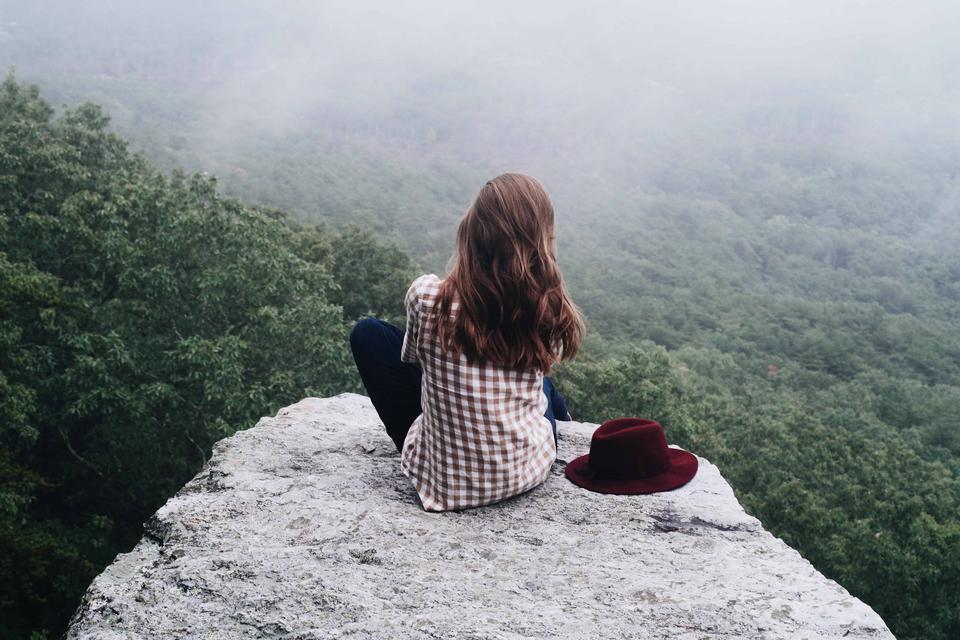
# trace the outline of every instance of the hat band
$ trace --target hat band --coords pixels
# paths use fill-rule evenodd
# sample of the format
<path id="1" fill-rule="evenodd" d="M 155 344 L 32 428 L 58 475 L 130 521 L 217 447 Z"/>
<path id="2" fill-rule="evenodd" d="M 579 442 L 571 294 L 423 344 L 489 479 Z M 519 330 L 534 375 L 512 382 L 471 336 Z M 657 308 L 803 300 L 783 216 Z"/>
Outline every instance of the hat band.
<path id="1" fill-rule="evenodd" d="M 670 469 L 672 465 L 668 464 L 659 469 L 643 469 L 636 467 L 631 467 L 629 471 L 622 472 L 615 469 L 605 468 L 597 468 L 594 462 L 594 456 L 590 456 L 588 459 L 587 471 L 591 478 L 596 479 L 629 480 L 636 480 L 649 478 L 662 473 Z"/>

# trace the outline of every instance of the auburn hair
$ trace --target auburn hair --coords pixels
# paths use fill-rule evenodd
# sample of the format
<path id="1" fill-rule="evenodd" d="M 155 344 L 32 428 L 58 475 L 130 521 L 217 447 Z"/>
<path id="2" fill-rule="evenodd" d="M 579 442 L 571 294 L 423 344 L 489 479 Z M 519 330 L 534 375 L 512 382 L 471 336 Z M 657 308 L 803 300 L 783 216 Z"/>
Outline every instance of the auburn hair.
<path id="1" fill-rule="evenodd" d="M 506 173 L 485 183 L 459 223 L 456 248 L 449 274 L 441 284 L 437 300 L 437 336 L 443 349 L 453 353 L 465 355 L 468 361 L 492 363 L 509 368 L 523 370 L 538 368 L 546 374 L 556 362 L 573 358 L 581 346 L 585 327 L 582 314 L 570 298 L 556 262 L 554 229 L 555 218 L 552 203 L 540 182 L 526 174 Z"/>

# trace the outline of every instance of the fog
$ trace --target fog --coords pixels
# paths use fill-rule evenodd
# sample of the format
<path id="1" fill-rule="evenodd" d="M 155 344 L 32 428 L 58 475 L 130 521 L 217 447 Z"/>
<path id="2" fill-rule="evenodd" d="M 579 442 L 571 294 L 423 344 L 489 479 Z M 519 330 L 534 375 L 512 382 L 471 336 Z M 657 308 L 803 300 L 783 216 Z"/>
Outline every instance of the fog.
<path id="1" fill-rule="evenodd" d="M 375 222 L 390 184 L 372 184 L 371 173 L 394 171 L 399 183 L 421 180 L 431 186 L 394 198 L 399 215 L 411 215 L 419 207 L 450 208 L 454 216 L 483 177 L 506 170 L 521 170 L 540 176 L 573 217 L 622 216 L 624 209 L 608 203 L 624 194 L 691 190 L 676 183 L 677 163 L 697 174 L 698 193 L 742 179 L 730 154 L 754 154 L 760 144 L 789 150 L 797 162 L 818 162 L 822 154 L 857 156 L 858 162 L 927 163 L 928 176 L 957 170 L 960 134 L 960 5 L 950 2 L 757 1 L 747 2 L 262 2 L 253 1 L 161 2 L 98 0 L 83 2 L 0 2 L 0 61 L 25 79 L 38 81 L 58 103 L 92 99 L 104 104 L 120 130 L 161 164 L 218 173 L 227 192 L 290 210 L 296 215 L 323 218 L 331 208 L 365 210 Z M 301 159 L 312 152 L 332 159 L 324 170 L 304 168 Z M 301 167 L 302 175 L 272 176 L 282 159 Z M 314 182 L 327 185 L 326 193 L 351 195 L 319 195 L 309 189 Z M 407 238 L 407 245 L 426 255 L 431 248 Z M 359 157 L 365 169 L 349 169 Z"/>

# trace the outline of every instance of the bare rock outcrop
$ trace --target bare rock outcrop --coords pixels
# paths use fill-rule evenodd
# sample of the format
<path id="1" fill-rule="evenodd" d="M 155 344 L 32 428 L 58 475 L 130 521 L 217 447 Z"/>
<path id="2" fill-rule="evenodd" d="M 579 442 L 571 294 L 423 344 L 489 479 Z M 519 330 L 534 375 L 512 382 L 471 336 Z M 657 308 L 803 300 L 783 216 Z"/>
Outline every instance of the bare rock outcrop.
<path id="1" fill-rule="evenodd" d="M 67 631 L 67 639 L 172 638 L 209 639 L 276 638 L 305 640 L 336 638 L 512 639 L 527 638 L 893 638 L 881 618 L 745 513 L 715 466 L 702 459 L 697 477 L 679 490 L 646 496 L 620 496 L 591 493 L 572 484 L 563 475 L 564 462 L 587 451 L 594 424 L 560 423 L 560 456 L 547 482 L 528 493 L 494 505 L 460 512 L 424 512 L 367 397 L 346 394 L 326 399 L 308 398 L 217 444 L 208 465 L 148 521 L 144 538 L 131 552 L 122 554 L 91 584 Z"/>

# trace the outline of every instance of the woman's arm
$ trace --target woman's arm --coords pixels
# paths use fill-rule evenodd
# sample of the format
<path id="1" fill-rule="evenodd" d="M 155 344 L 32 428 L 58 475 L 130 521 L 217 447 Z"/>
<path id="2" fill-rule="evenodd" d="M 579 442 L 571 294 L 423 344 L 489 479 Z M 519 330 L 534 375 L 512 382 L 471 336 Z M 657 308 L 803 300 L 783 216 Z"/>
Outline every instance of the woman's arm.
<path id="1" fill-rule="evenodd" d="M 417 349 L 419 340 L 419 330 L 420 302 L 419 287 L 422 276 L 413 281 L 405 296 L 404 306 L 406 311 L 406 327 L 401 350 L 401 361 L 413 364 L 419 364 Z"/>

